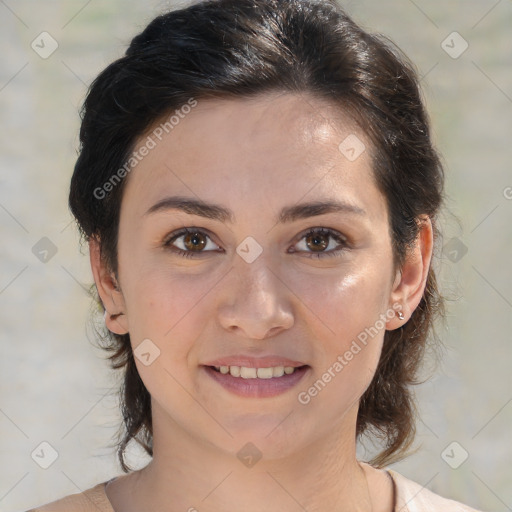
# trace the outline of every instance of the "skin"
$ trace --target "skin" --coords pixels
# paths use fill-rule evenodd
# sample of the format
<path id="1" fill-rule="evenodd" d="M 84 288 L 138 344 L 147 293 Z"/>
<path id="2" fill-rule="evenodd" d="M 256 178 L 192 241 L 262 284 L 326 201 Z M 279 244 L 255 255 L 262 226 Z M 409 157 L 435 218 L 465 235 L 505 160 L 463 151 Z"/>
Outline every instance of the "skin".
<path id="1" fill-rule="evenodd" d="M 432 225 L 427 217 L 402 269 L 394 269 L 386 201 L 373 178 L 368 140 L 338 108 L 307 95 L 268 93 L 253 99 L 202 100 L 129 174 L 121 206 L 117 279 L 102 262 L 97 240 L 90 241 L 91 264 L 98 291 L 107 310 L 106 325 L 113 333 L 130 333 L 133 350 L 146 338 L 157 346 L 161 354 L 147 367 L 136 358 L 138 371 L 153 400 L 154 458 L 145 468 L 117 478 L 107 486 L 107 495 L 116 511 L 189 510 L 192 506 L 201 512 L 326 510 L 383 512 L 392 510 L 392 484 L 387 473 L 356 461 L 355 430 L 359 400 L 370 383 L 378 363 L 385 331 L 395 329 L 407 321 L 422 297 L 432 252 Z M 311 366 L 297 387 L 273 398 L 244 398 L 232 394 L 208 377 L 200 365 L 219 357 L 238 354 L 278 354 Z M 349 348 L 353 340 L 399 302 L 405 319 L 392 315 L 365 347 L 306 406 L 298 402 L 297 394 L 308 389 Z M 173 194 L 223 205 L 233 211 L 235 222 L 213 220 L 171 209 L 144 215 L 153 204 Z M 301 202 L 331 199 L 343 201 L 363 209 L 365 214 L 334 212 L 280 224 L 275 219 L 281 208 Z M 206 232 L 204 253 L 192 258 L 182 257 L 163 244 L 182 227 L 199 228 Z M 330 228 L 340 232 L 349 242 L 335 257 L 308 258 L 322 251 L 303 234 L 310 228 Z M 366 144 L 366 151 L 350 162 L 337 147 L 351 133 Z M 236 253 L 237 246 L 250 235 L 264 250 L 250 265 Z M 251 441 L 263 456 L 252 468 L 245 467 L 236 456 L 239 450 Z M 327 252 L 339 247 L 338 240 L 326 236 Z M 191 250 L 182 237 L 174 241 L 175 247 Z"/>

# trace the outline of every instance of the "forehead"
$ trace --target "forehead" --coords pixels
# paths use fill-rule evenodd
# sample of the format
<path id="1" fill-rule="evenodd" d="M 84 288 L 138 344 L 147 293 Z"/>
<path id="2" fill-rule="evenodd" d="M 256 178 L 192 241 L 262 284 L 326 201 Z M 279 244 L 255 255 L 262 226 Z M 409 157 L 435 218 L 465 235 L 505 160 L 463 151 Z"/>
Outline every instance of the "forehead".
<path id="1" fill-rule="evenodd" d="M 308 95 L 273 93 L 250 98 L 198 100 L 196 106 L 174 112 L 171 124 L 169 115 L 159 121 L 138 140 L 135 150 L 140 152 L 144 145 L 152 147 L 129 174 L 123 200 L 139 211 L 140 215 L 165 195 L 179 195 L 196 196 L 202 200 L 231 205 L 233 210 L 251 201 L 278 207 L 283 202 L 295 202 L 307 195 L 307 200 L 334 199 L 342 193 L 344 201 L 371 203 L 382 199 L 374 183 L 369 143 L 353 121 L 336 106 Z M 382 215 L 382 211 L 375 211 L 375 215 Z"/>

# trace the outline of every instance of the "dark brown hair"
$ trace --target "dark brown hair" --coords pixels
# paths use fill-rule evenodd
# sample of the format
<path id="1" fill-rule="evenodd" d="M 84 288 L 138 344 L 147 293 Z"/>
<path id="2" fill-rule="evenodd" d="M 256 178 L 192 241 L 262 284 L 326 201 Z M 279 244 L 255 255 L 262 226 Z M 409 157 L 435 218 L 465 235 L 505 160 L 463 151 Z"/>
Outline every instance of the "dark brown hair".
<path id="1" fill-rule="evenodd" d="M 71 181 L 69 204 L 84 241 L 94 237 L 101 241 L 101 256 L 117 278 L 117 239 L 124 180 L 106 190 L 103 186 L 128 160 L 137 140 L 158 120 L 194 99 L 249 97 L 273 91 L 310 94 L 337 106 L 359 125 L 371 142 L 375 178 L 387 202 L 395 263 L 399 267 L 418 234 L 420 216 L 429 215 L 433 223 L 435 241 L 438 237 L 436 219 L 442 202 L 444 177 L 440 161 L 431 141 L 429 123 L 420 94 L 417 75 L 408 59 L 388 39 L 367 33 L 351 20 L 334 0 L 208 0 L 158 16 L 132 41 L 124 55 L 104 69 L 91 85 L 81 112 L 80 151 Z M 361 398 L 357 422 L 357 437 L 370 432 L 382 440 L 383 448 L 371 462 L 379 467 L 402 457 L 415 436 L 415 407 L 410 385 L 415 383 L 436 316 L 443 312 L 443 303 L 436 284 L 434 269 L 430 268 L 423 298 L 409 320 L 398 330 L 386 331 L 380 363 L 369 387 Z M 128 335 L 118 335 L 105 331 L 103 341 L 113 368 L 124 368 L 124 381 L 120 394 L 123 419 L 118 442 L 118 456 L 124 472 L 131 470 L 125 461 L 125 449 L 133 438 L 152 456 L 152 425 L 150 396 L 137 371 Z"/>

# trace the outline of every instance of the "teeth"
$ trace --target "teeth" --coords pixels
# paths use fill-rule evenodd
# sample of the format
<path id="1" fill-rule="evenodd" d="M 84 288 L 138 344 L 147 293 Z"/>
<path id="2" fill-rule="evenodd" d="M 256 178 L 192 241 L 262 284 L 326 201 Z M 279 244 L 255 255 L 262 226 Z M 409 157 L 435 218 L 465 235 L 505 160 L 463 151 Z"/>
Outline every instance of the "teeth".
<path id="1" fill-rule="evenodd" d="M 276 367 L 272 368 L 272 376 L 275 377 L 281 377 L 285 372 L 285 368 L 282 366 L 278 367 Z M 259 377 L 259 373 L 258 372 L 258 375 Z M 293 371 L 292 369 L 292 371 L 291 374 Z M 289 368 L 291 368 L 290 366 Z M 257 371 L 259 372 L 259 370 Z"/>
<path id="2" fill-rule="evenodd" d="M 229 374 L 234 377 L 241 377 L 245 379 L 251 379 L 255 378 L 264 379 L 269 379 L 275 377 L 280 377 L 285 374 L 289 375 L 295 372 L 295 367 L 287 367 L 281 366 L 275 367 L 257 368 L 234 366 L 215 366 L 216 370 L 223 374 Z"/>
<path id="3" fill-rule="evenodd" d="M 235 377 L 240 377 L 241 375 L 241 368 L 237 366 L 231 366 L 233 367 L 229 367 L 230 374 Z"/>
<path id="4" fill-rule="evenodd" d="M 243 379 L 253 378 L 257 378 L 257 369 L 255 368 L 244 367 L 240 367 L 240 377 L 245 378 Z M 231 367 L 231 371 L 233 371 L 234 367 Z"/>

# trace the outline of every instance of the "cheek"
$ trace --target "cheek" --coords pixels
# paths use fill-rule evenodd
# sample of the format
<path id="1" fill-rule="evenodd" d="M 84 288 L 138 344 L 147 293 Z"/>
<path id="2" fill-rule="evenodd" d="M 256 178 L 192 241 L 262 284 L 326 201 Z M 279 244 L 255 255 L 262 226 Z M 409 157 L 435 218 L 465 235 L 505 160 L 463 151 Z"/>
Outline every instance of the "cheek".
<path id="1" fill-rule="evenodd" d="M 323 273 L 312 276 L 306 276 L 298 273 L 292 277 L 294 294 L 308 307 L 304 310 L 308 318 L 316 318 L 321 329 L 322 335 L 326 336 L 327 344 L 339 349 L 343 348 L 349 338 L 355 337 L 366 328 L 374 325 L 386 308 L 389 295 L 389 277 L 385 269 L 381 270 L 376 265 L 359 265 L 355 268 L 323 269 Z"/>
<path id="2" fill-rule="evenodd" d="M 136 338 L 145 337 L 152 337 L 165 346 L 179 347 L 185 347 L 187 343 L 194 339 L 194 333 L 200 331 L 201 327 L 200 317 L 204 323 L 206 317 L 203 308 L 209 292 L 214 288 L 215 282 L 210 277 L 203 275 L 182 274 L 175 272 L 153 270 L 151 273 L 139 273 L 129 294 L 128 301 L 130 333 L 135 334 Z M 184 336 L 184 332 L 189 332 L 188 336 Z"/>
<path id="3" fill-rule="evenodd" d="M 308 304 L 316 315 L 321 319 L 322 331 L 310 334 L 316 346 L 316 356 L 314 372 L 309 380 L 301 386 L 297 400 L 308 414 L 313 417 L 322 417 L 325 425 L 341 424 L 345 414 L 357 403 L 371 382 L 378 364 L 383 343 L 385 328 L 383 313 L 386 307 L 385 293 L 388 280 L 372 272 L 361 271 L 330 278 L 311 281 L 303 287 L 303 295 L 308 297 Z"/>
<path id="4" fill-rule="evenodd" d="M 183 389 L 192 389 L 194 385 L 194 367 L 197 363 L 199 345 L 197 341 L 202 339 L 201 333 L 204 328 L 207 317 L 206 308 L 211 308 L 211 292 L 218 280 L 207 276 L 180 275 L 175 272 L 153 270 L 152 273 L 140 272 L 129 293 L 130 325 L 130 337 L 135 356 L 138 352 L 137 345 L 148 338 L 154 345 L 149 345 L 158 355 L 150 365 L 145 365 L 136 356 L 135 360 L 141 378 L 149 392 L 159 403 L 180 404 L 184 407 L 193 407 L 194 403 Z"/>
<path id="5" fill-rule="evenodd" d="M 154 339 L 158 345 L 167 345 L 173 341 L 174 333 L 185 326 L 191 327 L 188 320 L 189 315 L 193 313 L 201 299 L 214 284 L 208 275 L 199 275 L 193 264 L 187 263 L 180 267 L 179 261 L 169 260 L 161 250 L 155 248 L 150 250 L 140 243 L 129 244 L 130 237 L 135 238 L 131 231 L 127 231 L 120 240 L 119 249 L 119 270 L 125 302 L 126 302 L 131 340 L 135 344 L 146 338 Z"/>

